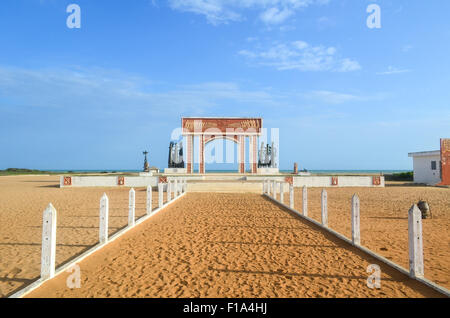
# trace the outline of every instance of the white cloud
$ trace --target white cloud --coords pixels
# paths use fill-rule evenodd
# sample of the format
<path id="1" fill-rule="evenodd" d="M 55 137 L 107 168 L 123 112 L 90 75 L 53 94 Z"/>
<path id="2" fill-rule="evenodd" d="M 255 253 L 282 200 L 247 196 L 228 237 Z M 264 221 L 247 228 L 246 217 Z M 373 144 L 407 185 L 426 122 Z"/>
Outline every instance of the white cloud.
<path id="1" fill-rule="evenodd" d="M 259 65 L 275 67 L 278 70 L 291 70 L 293 69 L 301 71 L 325 71 L 346 72 L 355 71 L 361 69 L 360 64 L 356 61 L 349 58 L 343 58 L 338 55 L 336 47 L 316 46 L 312 46 L 303 41 L 295 41 L 293 42 L 277 44 L 264 50 L 242 50 L 238 53 Z"/>
<path id="2" fill-rule="evenodd" d="M 283 9 L 281 10 L 275 7 L 272 8 L 270 8 L 263 12 L 260 16 L 261 20 L 267 24 L 279 24 L 283 22 L 295 13 L 293 11 L 289 9 Z"/>
<path id="3" fill-rule="evenodd" d="M 276 97 L 266 89 L 244 89 L 238 83 L 230 82 L 209 82 L 192 85 L 170 85 L 150 80 L 140 76 L 126 74 L 119 72 L 100 69 L 85 69 L 33 70 L 0 66 L 0 108 L 12 109 L 23 107 L 38 107 L 50 109 L 64 109 L 83 112 L 94 112 L 98 114 L 137 114 L 167 117 L 174 113 L 199 113 L 223 107 L 224 104 L 238 105 L 243 102 L 250 106 L 255 105 L 261 106 L 268 105 L 274 106 Z"/>
<path id="4" fill-rule="evenodd" d="M 296 11 L 311 5 L 322 5 L 327 4 L 330 0 L 169 0 L 169 4 L 172 9 L 186 12 L 190 12 L 205 16 L 208 22 L 214 25 L 236 21 L 243 20 L 243 12 L 246 10 L 255 10 L 260 11 L 260 19 L 267 24 L 279 24 L 285 21 L 290 17 L 294 15 Z"/>
<path id="5" fill-rule="evenodd" d="M 404 45 L 402 48 L 402 52 L 406 53 L 413 49 L 413 46 L 411 45 Z"/>
<path id="6" fill-rule="evenodd" d="M 406 69 L 399 69 L 395 67 L 391 66 L 389 66 L 387 70 L 388 71 L 379 72 L 375 74 L 380 75 L 390 75 L 404 73 L 410 72 L 412 70 Z"/>
<path id="7" fill-rule="evenodd" d="M 313 91 L 307 94 L 306 93 L 306 97 L 324 102 L 332 104 L 340 104 L 353 101 L 361 101 L 365 99 L 361 97 L 356 95 L 336 92 L 323 90 L 318 90 L 320 91 Z"/>

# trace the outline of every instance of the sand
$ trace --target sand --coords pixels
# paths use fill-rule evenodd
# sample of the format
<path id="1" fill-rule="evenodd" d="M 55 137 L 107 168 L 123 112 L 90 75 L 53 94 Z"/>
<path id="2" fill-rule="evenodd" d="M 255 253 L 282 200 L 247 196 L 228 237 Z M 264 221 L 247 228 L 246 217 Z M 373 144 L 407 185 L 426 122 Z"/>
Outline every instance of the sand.
<path id="1" fill-rule="evenodd" d="M 438 294 L 329 235 L 256 194 L 214 194 L 188 193 L 185 197 L 98 252 L 81 262 L 82 288 L 71 290 L 66 287 L 66 272 L 29 295 L 35 297 L 432 297 Z M 111 233 L 127 224 L 128 189 L 110 188 L 59 189 L 57 176 L 23 176 L 19 177 L 0 177 L 0 294 L 5 296 L 38 278 L 39 272 L 42 212 L 50 201 L 58 211 L 57 260 L 58 265 L 96 244 L 98 235 L 98 204 L 103 191 L 110 195 Z M 361 217 L 362 243 L 407 268 L 407 209 L 420 195 L 431 203 L 434 219 L 424 221 L 425 276 L 449 288 L 449 234 L 450 189 L 414 187 L 391 187 L 383 189 L 329 189 L 329 222 L 331 227 L 346 235 L 350 235 L 350 197 L 355 191 L 361 196 Z M 382 288 L 373 290 L 366 287 L 367 267 L 371 263 L 380 264 L 382 272 Z M 309 189 L 310 215 L 320 219 L 320 189 Z M 145 214 L 145 189 L 137 189 L 137 217 Z M 295 197 L 300 205 L 301 194 L 299 190 Z"/>
<path id="2" fill-rule="evenodd" d="M 413 203 L 417 203 L 421 199 L 426 200 L 430 205 L 433 218 L 423 220 L 423 235 L 424 255 L 425 277 L 445 287 L 450 289 L 450 188 L 444 188 L 411 186 L 407 187 L 399 186 L 395 183 L 390 183 L 390 186 L 383 188 L 328 188 L 328 219 L 329 227 L 351 239 L 351 196 L 356 193 L 360 199 L 360 219 L 361 244 L 402 266 L 407 269 L 409 268 L 408 248 L 408 212 Z M 321 188 L 309 188 L 308 193 L 308 215 L 321 223 Z M 295 207 L 296 211 L 302 211 L 302 189 L 295 189 Z M 285 202 L 287 205 L 289 197 L 285 194 Z"/>
<path id="3" fill-rule="evenodd" d="M 57 248 L 56 261 L 57 267 L 98 243 L 99 221 L 99 204 L 101 196 L 105 193 L 109 196 L 110 215 L 109 220 L 109 231 L 110 235 L 126 226 L 128 221 L 128 188 L 59 188 L 59 176 L 0 176 L 0 297 L 4 297 L 25 286 L 38 278 L 40 274 L 40 260 L 42 233 L 42 215 L 47 205 L 51 202 L 57 210 Z M 146 214 L 146 208 L 145 203 L 146 193 L 144 188 L 136 189 L 136 218 Z M 157 192 L 153 192 L 153 207 L 157 208 Z"/>

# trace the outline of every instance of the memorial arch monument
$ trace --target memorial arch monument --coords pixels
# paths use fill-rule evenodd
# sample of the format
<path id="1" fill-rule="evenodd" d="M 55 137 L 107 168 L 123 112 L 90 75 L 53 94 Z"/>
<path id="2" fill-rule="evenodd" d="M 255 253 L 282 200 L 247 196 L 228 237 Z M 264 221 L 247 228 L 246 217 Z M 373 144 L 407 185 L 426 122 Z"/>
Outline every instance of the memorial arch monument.
<path id="1" fill-rule="evenodd" d="M 186 170 L 187 174 L 192 174 L 194 171 L 194 137 L 198 136 L 199 171 L 200 175 L 205 173 L 205 148 L 206 144 L 214 140 L 222 138 L 235 142 L 238 147 L 238 152 L 237 156 L 238 162 L 238 173 L 245 173 L 246 142 L 246 138 L 249 138 L 249 156 L 250 170 L 252 174 L 256 174 L 258 170 L 258 137 L 262 135 L 262 126 L 263 122 L 262 118 L 202 117 L 184 117 L 182 120 L 182 134 L 186 139 L 186 150 L 185 154 Z"/>

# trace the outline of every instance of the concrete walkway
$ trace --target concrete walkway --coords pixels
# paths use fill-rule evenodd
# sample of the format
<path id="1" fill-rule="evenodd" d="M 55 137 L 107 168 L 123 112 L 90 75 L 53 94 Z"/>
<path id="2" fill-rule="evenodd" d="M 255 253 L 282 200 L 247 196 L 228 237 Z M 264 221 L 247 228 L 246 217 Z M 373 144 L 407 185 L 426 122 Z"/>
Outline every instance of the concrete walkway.
<path id="1" fill-rule="evenodd" d="M 441 297 L 438 293 L 381 263 L 347 244 L 340 241 L 257 194 L 197 193 L 188 193 L 184 198 L 80 263 L 81 275 L 81 289 L 69 289 L 66 285 L 68 274 L 61 274 L 27 296 L 31 297 L 296 297 Z M 371 264 L 378 264 L 381 269 L 381 289 L 372 289 L 367 286 L 367 267 Z"/>

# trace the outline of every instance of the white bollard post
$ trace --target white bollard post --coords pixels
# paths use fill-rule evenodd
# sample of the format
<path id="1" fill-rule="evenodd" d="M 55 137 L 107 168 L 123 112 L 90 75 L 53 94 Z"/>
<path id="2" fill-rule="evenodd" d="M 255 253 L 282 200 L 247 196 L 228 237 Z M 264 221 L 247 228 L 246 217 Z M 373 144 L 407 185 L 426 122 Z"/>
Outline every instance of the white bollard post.
<path id="1" fill-rule="evenodd" d="M 167 187 L 167 200 L 169 203 L 172 199 L 172 184 L 171 180 L 168 180 Z M 175 199 L 175 194 L 174 197 Z"/>
<path id="2" fill-rule="evenodd" d="M 284 183 L 282 182 L 279 183 L 280 193 L 280 202 L 283 203 L 284 203 Z"/>
<path id="3" fill-rule="evenodd" d="M 322 224 L 327 227 L 328 227 L 328 223 L 327 204 L 327 191 L 324 189 L 323 188 L 321 195 L 321 204 L 322 220 Z"/>
<path id="4" fill-rule="evenodd" d="M 178 197 L 178 179 L 175 179 L 174 182 L 174 198 Z"/>
<path id="5" fill-rule="evenodd" d="M 152 210 L 152 188 L 153 187 L 149 186 L 147 188 L 146 194 L 147 192 L 146 203 L 146 208 L 147 214 L 151 214 Z"/>
<path id="6" fill-rule="evenodd" d="M 101 198 L 100 203 L 100 214 L 99 235 L 99 243 L 102 244 L 106 243 L 108 239 L 108 230 L 109 208 L 109 200 L 105 192 L 104 194 Z"/>
<path id="7" fill-rule="evenodd" d="M 275 200 L 276 200 L 277 196 L 276 183 L 275 179 L 274 181 L 273 179 L 272 186 L 272 195 Z"/>
<path id="8" fill-rule="evenodd" d="M 307 216 L 308 214 L 308 202 L 307 191 L 307 187 L 305 186 L 303 186 L 302 195 L 302 212 L 304 216 Z"/>
<path id="9" fill-rule="evenodd" d="M 408 225 L 409 247 L 409 268 L 411 277 L 423 277 L 424 275 L 423 245 L 422 232 L 422 214 L 420 210 L 415 203 L 410 209 L 408 213 Z"/>
<path id="10" fill-rule="evenodd" d="M 162 183 L 158 183 L 158 206 L 160 209 L 163 205 L 163 198 L 164 184 Z"/>
<path id="11" fill-rule="evenodd" d="M 352 241 L 354 245 L 360 245 L 360 202 L 359 198 L 355 193 L 352 198 L 351 222 L 352 228 Z"/>
<path id="12" fill-rule="evenodd" d="M 294 188 L 293 184 L 289 184 L 289 205 L 291 209 L 294 209 Z"/>
<path id="13" fill-rule="evenodd" d="M 51 203 L 50 203 L 45 210 L 43 214 L 42 242 L 41 253 L 41 278 L 45 280 L 54 276 L 55 272 L 56 240 L 56 233 L 57 213 L 55 209 Z"/>
<path id="14" fill-rule="evenodd" d="M 128 222 L 128 226 L 134 226 L 135 224 L 135 190 L 132 188 L 129 192 L 129 207 Z"/>

